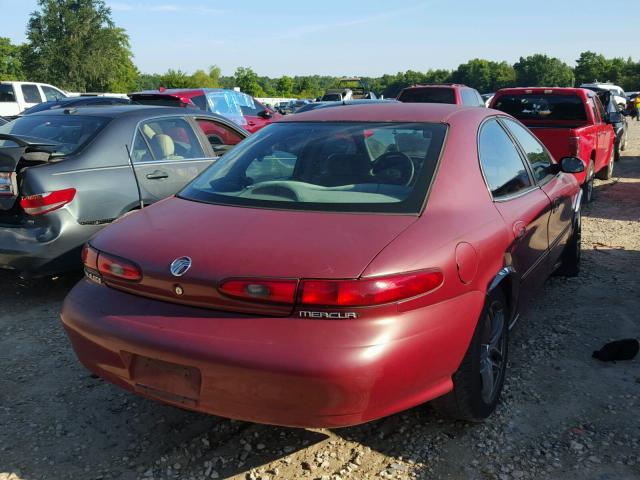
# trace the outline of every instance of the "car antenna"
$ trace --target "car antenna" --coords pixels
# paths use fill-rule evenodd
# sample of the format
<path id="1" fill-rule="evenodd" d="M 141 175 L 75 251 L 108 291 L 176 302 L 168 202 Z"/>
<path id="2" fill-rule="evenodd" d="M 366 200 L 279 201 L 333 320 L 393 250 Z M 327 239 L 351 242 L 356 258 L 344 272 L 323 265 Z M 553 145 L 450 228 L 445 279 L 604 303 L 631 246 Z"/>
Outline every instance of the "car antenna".
<path id="1" fill-rule="evenodd" d="M 124 144 L 125 148 L 127 152 L 128 161 L 133 173 L 134 179 L 136 184 L 138 195 L 140 209 L 144 208 L 144 205 L 142 197 L 141 190 L 139 182 L 137 175 L 132 158 L 132 156 L 129 148 L 127 144 Z"/>

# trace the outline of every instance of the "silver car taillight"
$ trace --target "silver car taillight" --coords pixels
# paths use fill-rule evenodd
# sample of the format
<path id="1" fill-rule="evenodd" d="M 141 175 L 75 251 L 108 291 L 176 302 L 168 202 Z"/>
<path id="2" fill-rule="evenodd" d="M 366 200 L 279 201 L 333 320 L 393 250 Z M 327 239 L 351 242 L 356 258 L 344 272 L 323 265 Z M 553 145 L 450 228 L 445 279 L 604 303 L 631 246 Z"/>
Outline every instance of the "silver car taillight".
<path id="1" fill-rule="evenodd" d="M 16 195 L 14 185 L 14 172 L 0 172 L 0 196 L 12 196 Z"/>

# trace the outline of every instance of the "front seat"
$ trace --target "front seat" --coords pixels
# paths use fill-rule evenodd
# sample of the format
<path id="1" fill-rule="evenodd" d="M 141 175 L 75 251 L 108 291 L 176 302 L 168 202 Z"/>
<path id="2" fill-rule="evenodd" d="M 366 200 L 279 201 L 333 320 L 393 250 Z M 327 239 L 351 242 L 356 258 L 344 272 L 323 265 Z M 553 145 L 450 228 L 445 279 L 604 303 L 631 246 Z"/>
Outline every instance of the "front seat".
<path id="1" fill-rule="evenodd" d="M 164 134 L 157 134 L 152 137 L 150 142 L 155 156 L 157 160 L 174 160 L 181 159 L 184 158 L 175 154 L 175 145 L 172 138 L 168 135 Z"/>

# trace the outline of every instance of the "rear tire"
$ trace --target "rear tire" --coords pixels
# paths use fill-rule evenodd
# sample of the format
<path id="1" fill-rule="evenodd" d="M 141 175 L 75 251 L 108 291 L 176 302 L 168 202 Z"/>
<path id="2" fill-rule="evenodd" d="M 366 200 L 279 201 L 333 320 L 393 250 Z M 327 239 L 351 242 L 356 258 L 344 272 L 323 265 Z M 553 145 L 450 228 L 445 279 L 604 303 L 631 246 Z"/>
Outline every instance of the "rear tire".
<path id="1" fill-rule="evenodd" d="M 453 418 L 476 422 L 486 419 L 496 409 L 505 380 L 508 350 L 508 340 L 510 317 L 508 305 L 503 291 L 498 286 L 489 294 L 467 351 L 459 368 L 453 376 L 453 390 L 447 394 L 432 401 L 433 407 L 443 414 Z"/>
<path id="2" fill-rule="evenodd" d="M 583 192 L 583 203 L 590 203 L 593 199 L 593 190 L 594 168 L 594 164 L 592 160 L 589 164 L 587 172 L 587 176 L 582 186 Z"/>
<path id="3" fill-rule="evenodd" d="M 604 180 L 608 180 L 612 178 L 613 171 L 614 167 L 616 149 L 614 148 L 611 153 L 607 165 L 603 168 L 597 173 L 596 178 Z"/>
<path id="4" fill-rule="evenodd" d="M 579 211 L 575 221 L 574 229 L 570 238 L 561 256 L 561 264 L 554 274 L 567 277 L 574 277 L 579 276 L 581 259 L 581 215 Z"/>

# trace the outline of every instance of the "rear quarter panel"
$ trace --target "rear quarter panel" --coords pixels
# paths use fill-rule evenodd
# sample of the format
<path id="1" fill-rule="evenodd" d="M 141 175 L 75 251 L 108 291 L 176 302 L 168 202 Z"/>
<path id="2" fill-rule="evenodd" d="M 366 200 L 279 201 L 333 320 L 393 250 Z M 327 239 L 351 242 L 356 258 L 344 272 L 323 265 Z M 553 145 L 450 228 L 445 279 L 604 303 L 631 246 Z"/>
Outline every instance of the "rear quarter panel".
<path id="1" fill-rule="evenodd" d="M 79 222 L 88 223 L 107 221 L 118 217 L 134 208 L 138 205 L 138 195 L 134 177 L 129 165 L 125 144 L 130 145 L 136 123 L 126 119 L 120 120 L 116 118 L 108 125 L 87 145 L 77 154 L 55 163 L 51 163 L 29 168 L 23 179 L 22 191 L 25 195 L 70 188 L 76 188 L 76 198 L 66 207 Z"/>
<path id="2" fill-rule="evenodd" d="M 423 301 L 432 302 L 473 292 L 486 293 L 488 286 L 500 269 L 504 266 L 505 254 L 512 239 L 502 218 L 493 203 L 481 172 L 477 152 L 477 133 L 481 120 L 486 116 L 485 109 L 478 109 L 478 114 L 470 120 L 452 121 L 442 156 L 425 209 L 420 218 L 381 252 L 364 272 L 363 277 L 430 268 L 437 268 L 443 271 L 445 279 L 442 288 L 426 297 Z M 463 242 L 470 244 L 475 252 L 476 272 L 472 279 L 465 283 L 459 278 L 456 257 L 456 247 Z M 473 320 L 474 324 L 480 312 L 478 308 Z"/>

